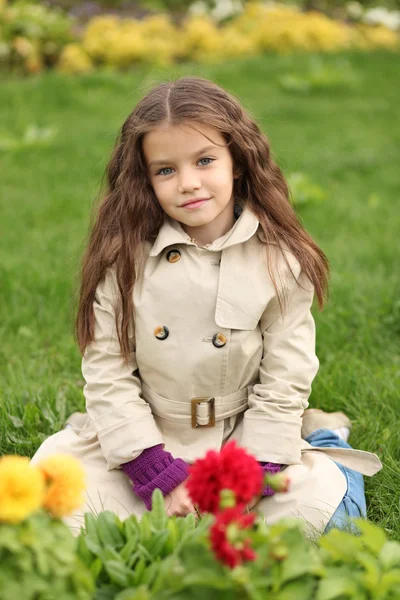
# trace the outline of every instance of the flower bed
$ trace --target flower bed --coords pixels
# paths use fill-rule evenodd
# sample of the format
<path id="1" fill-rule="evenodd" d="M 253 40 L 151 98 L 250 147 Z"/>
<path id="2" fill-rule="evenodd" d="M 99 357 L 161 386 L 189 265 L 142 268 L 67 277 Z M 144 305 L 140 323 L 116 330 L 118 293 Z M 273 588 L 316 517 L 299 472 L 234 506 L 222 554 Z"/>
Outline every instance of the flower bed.
<path id="1" fill-rule="evenodd" d="M 18 1 L 12 5 L 0 5 L 0 60 L 3 65 L 30 73 L 54 66 L 63 72 L 72 73 L 86 72 L 99 67 L 109 67 L 123 69 L 142 64 L 153 64 L 165 66 L 184 61 L 215 62 L 237 57 L 261 54 L 265 52 L 327 52 L 353 49 L 366 50 L 379 48 L 394 50 L 399 49 L 399 37 L 397 32 L 384 25 L 373 25 L 361 22 L 353 23 L 333 20 L 319 11 L 302 12 L 299 8 L 278 4 L 264 4 L 257 2 L 248 2 L 237 16 L 221 23 L 210 15 L 188 14 L 178 26 L 167 13 L 139 19 L 123 18 L 113 15 L 98 16 L 90 20 L 82 32 L 72 34 L 73 19 L 57 10 Z"/>
<path id="2" fill-rule="evenodd" d="M 397 600 L 400 596 L 400 543 L 387 540 L 383 530 L 363 520 L 355 520 L 360 536 L 333 530 L 314 544 L 306 539 L 298 520 L 284 519 L 270 526 L 254 513 L 247 511 L 246 504 L 264 485 L 259 464 L 246 451 L 231 442 L 219 453 L 212 451 L 192 466 L 187 488 L 200 516 L 167 517 L 161 492 L 155 489 L 152 510 L 145 513 L 140 521 L 133 515 L 123 522 L 107 510 L 95 517 L 88 512 L 85 516 L 85 529 L 75 538 L 60 519 L 79 505 L 82 499 L 83 482 L 81 468 L 75 460 L 66 456 L 52 457 L 36 467 L 29 466 L 28 460 L 21 457 L 4 457 L 0 459 L 0 597 L 4 600 L 74 600 L 183 600 L 190 599 L 227 600 L 234 599 L 269 600 Z M 283 494 L 290 483 L 281 475 L 268 476 L 268 484 Z"/>

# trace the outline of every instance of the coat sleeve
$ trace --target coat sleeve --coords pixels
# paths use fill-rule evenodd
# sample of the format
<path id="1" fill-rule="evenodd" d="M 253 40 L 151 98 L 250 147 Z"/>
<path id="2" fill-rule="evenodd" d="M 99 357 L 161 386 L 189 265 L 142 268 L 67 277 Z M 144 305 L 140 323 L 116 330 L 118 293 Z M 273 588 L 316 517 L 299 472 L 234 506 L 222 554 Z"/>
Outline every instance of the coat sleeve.
<path id="1" fill-rule="evenodd" d="M 282 318 L 276 295 L 269 303 L 263 314 L 260 322 L 263 339 L 263 355 L 259 369 L 259 382 L 254 385 L 253 393 L 249 395 L 249 406 L 244 415 L 242 445 L 254 454 L 258 460 L 284 464 L 301 464 L 301 437 L 302 415 L 307 406 L 313 380 L 319 368 L 319 362 L 315 352 L 315 324 L 311 313 L 314 291 L 310 281 L 302 272 L 298 263 L 295 275 L 288 277 L 285 284 L 287 306 Z"/>
<path id="2" fill-rule="evenodd" d="M 94 305 L 95 325 L 95 339 L 86 349 L 82 362 L 82 372 L 86 383 L 84 389 L 87 411 L 96 431 L 109 470 L 135 458 L 145 449 L 164 442 L 157 427 L 149 405 L 142 397 L 140 380 L 136 373 L 138 367 L 133 345 L 128 366 L 123 360 L 120 354 L 120 346 L 116 330 L 115 313 L 117 291 L 114 272 L 109 271 L 96 290 Z"/>

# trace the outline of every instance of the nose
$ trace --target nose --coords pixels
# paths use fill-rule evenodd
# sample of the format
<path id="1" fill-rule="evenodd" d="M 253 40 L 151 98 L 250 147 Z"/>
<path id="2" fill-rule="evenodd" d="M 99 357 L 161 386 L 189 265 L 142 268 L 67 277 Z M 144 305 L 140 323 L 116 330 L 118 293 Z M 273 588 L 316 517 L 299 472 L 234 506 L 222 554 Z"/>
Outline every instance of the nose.
<path id="1" fill-rule="evenodd" d="M 178 192 L 181 193 L 190 192 L 197 189 L 201 189 L 201 183 L 199 175 L 195 170 L 191 169 L 182 169 L 179 174 L 178 181 Z"/>

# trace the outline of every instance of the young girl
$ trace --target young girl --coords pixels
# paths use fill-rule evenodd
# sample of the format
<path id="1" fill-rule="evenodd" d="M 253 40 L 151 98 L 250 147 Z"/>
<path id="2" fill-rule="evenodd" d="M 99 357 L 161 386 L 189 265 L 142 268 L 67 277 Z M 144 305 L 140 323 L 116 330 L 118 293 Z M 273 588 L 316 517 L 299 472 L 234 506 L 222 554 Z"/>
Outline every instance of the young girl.
<path id="1" fill-rule="evenodd" d="M 151 507 L 151 492 L 157 487 L 163 492 L 168 515 L 195 512 L 185 487 L 190 462 L 234 439 L 256 457 L 264 471 L 275 472 L 285 469 L 291 483 L 288 493 L 274 495 L 269 487 L 250 504 L 270 522 L 289 514 L 300 518 L 319 531 L 344 524 L 346 516 L 366 516 L 362 474 L 373 475 L 382 467 L 376 455 L 351 449 L 346 440 L 351 424 L 344 414 L 305 410 L 319 363 L 315 353 L 315 325 L 310 311 L 314 292 L 322 309 L 328 276 L 327 258 L 301 226 L 288 199 L 288 186 L 271 156 L 267 138 L 234 97 L 210 81 L 195 77 L 186 77 L 156 86 L 140 101 L 125 122 L 108 167 L 108 189 L 100 207 L 83 264 L 80 301 L 76 324 L 77 338 L 82 353 L 87 413 L 73 415 L 65 429 L 45 440 L 33 459 L 34 463 L 52 453 L 70 453 L 82 460 L 87 476 L 87 500 L 81 511 L 68 521 L 72 527 L 82 525 L 84 511 L 113 510 L 123 519 L 133 512 L 138 516 Z"/>

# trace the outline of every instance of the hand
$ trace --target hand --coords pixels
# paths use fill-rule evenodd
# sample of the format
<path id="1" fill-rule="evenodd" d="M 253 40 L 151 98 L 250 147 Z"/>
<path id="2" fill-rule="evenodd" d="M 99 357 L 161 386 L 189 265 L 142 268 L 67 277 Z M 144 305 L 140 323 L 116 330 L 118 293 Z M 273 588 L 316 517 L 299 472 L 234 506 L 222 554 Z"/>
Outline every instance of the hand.
<path id="1" fill-rule="evenodd" d="M 164 497 L 165 507 L 167 515 L 170 516 L 174 515 L 179 516 L 185 516 L 190 513 L 194 513 L 197 519 L 197 513 L 193 504 L 188 494 L 184 481 L 180 484 L 173 490 Z"/>

